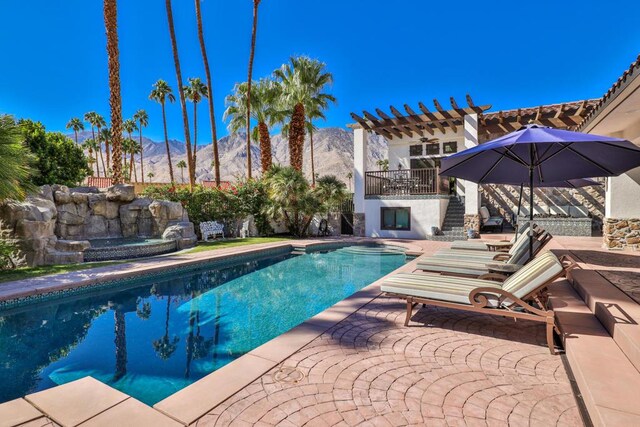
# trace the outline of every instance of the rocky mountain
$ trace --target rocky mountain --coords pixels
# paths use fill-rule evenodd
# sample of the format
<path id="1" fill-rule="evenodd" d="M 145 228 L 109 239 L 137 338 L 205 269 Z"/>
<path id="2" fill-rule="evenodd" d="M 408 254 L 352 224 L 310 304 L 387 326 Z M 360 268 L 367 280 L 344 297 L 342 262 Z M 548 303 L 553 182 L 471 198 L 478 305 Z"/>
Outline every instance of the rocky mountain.
<path id="1" fill-rule="evenodd" d="M 347 175 L 353 168 L 353 131 L 332 127 L 318 129 L 314 134 L 315 171 L 319 176 L 332 174 L 348 183 Z M 223 180 L 233 180 L 246 174 L 246 140 L 243 134 L 222 137 L 219 141 L 220 165 Z M 165 144 L 143 137 L 145 181 L 149 172 L 154 173 L 153 182 L 169 182 L 169 175 Z M 197 146 L 196 163 L 196 175 L 198 181 L 214 179 L 211 165 L 212 159 L 212 144 L 201 145 Z M 387 141 L 377 135 L 370 135 L 368 152 L 369 169 L 377 169 L 374 162 L 387 157 Z M 279 134 L 272 135 L 272 150 L 274 162 L 286 165 L 289 161 L 288 139 Z M 171 139 L 169 142 L 176 181 L 181 182 L 181 171 L 174 166 L 181 160 L 186 160 L 186 149 L 183 142 Z M 258 176 L 260 167 L 260 149 L 256 142 L 252 147 L 253 176 Z M 305 141 L 303 169 L 309 178 L 311 174 L 309 136 Z M 79 142 L 92 137 L 90 130 L 79 133 Z M 140 173 L 139 155 L 135 157 L 136 169 Z"/>

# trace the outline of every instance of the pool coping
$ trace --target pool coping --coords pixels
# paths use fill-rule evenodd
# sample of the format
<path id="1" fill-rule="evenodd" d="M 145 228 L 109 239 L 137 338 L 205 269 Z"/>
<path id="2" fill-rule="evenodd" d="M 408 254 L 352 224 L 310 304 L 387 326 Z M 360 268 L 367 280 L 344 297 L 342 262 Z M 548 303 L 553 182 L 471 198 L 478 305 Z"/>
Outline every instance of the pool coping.
<path id="1" fill-rule="evenodd" d="M 184 425 L 190 425 L 245 387 L 281 363 L 331 328 L 356 312 L 381 294 L 380 285 L 388 276 L 401 272 L 415 270 L 417 262 L 416 258 L 291 329 L 281 334 L 210 374 L 153 405 L 155 410 Z M 400 241 L 393 239 L 352 238 L 310 239 L 260 244 L 201 252 L 194 254 L 182 254 L 179 258 L 167 263 L 167 258 L 175 257 L 176 253 L 158 256 L 140 261 L 96 268 L 82 271 L 41 277 L 6 283 L 1 288 L 12 285 L 9 290 L 0 289 L 0 301 L 22 296 L 46 294 L 64 289 L 74 289 L 132 277 L 132 273 L 141 276 L 175 267 L 184 267 L 224 260 L 288 247 L 292 250 L 298 250 L 353 243 L 366 243 L 370 242 L 405 247 L 407 255 L 417 257 L 423 253 L 422 247 L 409 241 Z"/>

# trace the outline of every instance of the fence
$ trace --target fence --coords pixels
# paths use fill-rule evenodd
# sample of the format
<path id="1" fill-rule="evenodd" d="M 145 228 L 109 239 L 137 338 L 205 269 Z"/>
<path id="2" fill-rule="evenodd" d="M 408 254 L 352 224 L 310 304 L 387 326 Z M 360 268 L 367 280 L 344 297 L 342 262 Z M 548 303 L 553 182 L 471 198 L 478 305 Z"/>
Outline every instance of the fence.
<path id="1" fill-rule="evenodd" d="M 431 168 L 429 169 L 414 169 L 383 171 L 377 171 L 365 172 L 365 196 L 398 195 L 420 195 L 443 194 L 448 193 L 444 181 L 439 178 L 439 168 Z"/>

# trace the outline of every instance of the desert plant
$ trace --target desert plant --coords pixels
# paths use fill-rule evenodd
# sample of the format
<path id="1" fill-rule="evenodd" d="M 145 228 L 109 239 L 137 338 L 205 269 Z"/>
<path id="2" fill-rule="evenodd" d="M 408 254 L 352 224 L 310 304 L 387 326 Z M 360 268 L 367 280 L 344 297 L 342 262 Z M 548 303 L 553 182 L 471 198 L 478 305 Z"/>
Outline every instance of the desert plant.
<path id="1" fill-rule="evenodd" d="M 142 109 L 135 111 L 133 118 L 138 124 L 139 136 L 140 160 L 141 180 L 144 185 L 144 171 L 143 150 L 142 131 L 143 127 L 148 127 L 148 115 L 146 111 Z"/>

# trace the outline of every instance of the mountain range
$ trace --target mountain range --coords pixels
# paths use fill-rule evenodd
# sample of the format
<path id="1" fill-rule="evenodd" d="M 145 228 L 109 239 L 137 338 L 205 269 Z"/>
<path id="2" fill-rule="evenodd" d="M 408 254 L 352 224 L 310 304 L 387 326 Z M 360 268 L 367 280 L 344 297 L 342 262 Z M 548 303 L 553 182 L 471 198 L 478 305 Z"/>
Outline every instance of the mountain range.
<path id="1" fill-rule="evenodd" d="M 329 127 L 317 129 L 314 133 L 314 144 L 315 170 L 318 175 L 334 175 L 348 184 L 348 173 L 353 170 L 353 132 L 342 128 Z M 218 142 L 220 159 L 221 179 L 231 181 L 246 175 L 246 137 L 244 133 L 222 137 Z M 165 143 L 152 140 L 143 136 L 144 170 L 146 182 L 149 171 L 153 173 L 153 182 L 169 182 L 169 174 Z M 196 181 L 213 180 L 214 176 L 211 165 L 213 156 L 211 143 L 202 145 L 198 144 L 196 158 Z M 376 161 L 387 158 L 387 141 L 378 135 L 371 135 L 369 139 L 368 160 L 368 169 L 378 169 L 375 165 Z M 274 163 L 289 164 L 288 138 L 276 133 L 272 138 L 272 152 Z M 183 141 L 169 139 L 169 143 L 176 182 L 182 182 L 182 172 L 175 165 L 182 160 L 186 160 L 186 147 Z M 260 148 L 256 142 L 251 148 L 253 177 L 259 176 L 260 164 Z M 307 176 L 311 177 L 310 148 L 308 134 L 305 142 L 303 170 Z M 78 133 L 78 141 L 81 143 L 92 136 L 91 130 Z M 135 156 L 137 173 L 140 174 L 140 156 Z M 69 138 L 74 139 L 74 135 L 70 133 Z M 185 170 L 185 180 L 188 172 Z"/>

